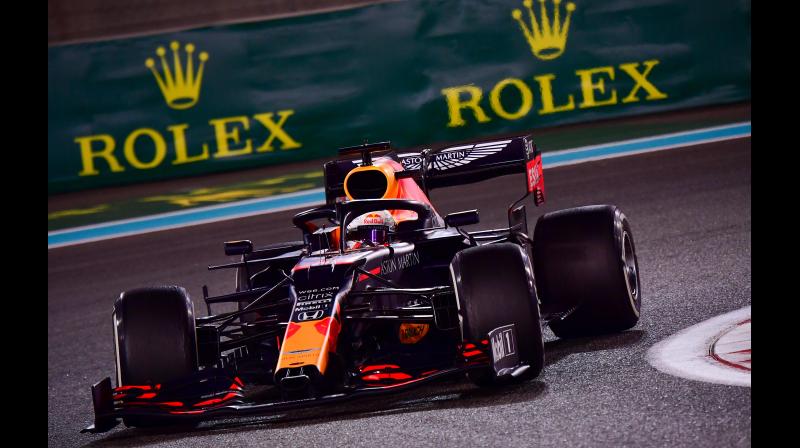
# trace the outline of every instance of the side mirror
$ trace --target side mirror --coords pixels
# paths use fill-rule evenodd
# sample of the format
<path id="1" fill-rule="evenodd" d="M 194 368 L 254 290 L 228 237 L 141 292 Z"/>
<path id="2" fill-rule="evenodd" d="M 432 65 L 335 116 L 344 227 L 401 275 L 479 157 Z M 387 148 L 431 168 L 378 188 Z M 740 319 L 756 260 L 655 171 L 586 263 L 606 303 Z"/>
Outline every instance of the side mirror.
<path id="1" fill-rule="evenodd" d="M 446 225 L 449 227 L 460 227 L 468 225 L 475 224 L 479 223 L 479 215 L 477 209 L 471 210 L 451 213 L 445 216 L 444 220 Z"/>
<path id="2" fill-rule="evenodd" d="M 232 241 L 224 242 L 224 248 L 225 254 L 229 256 L 238 255 L 242 255 L 251 253 L 253 249 L 253 243 L 249 240 L 238 240 Z"/>

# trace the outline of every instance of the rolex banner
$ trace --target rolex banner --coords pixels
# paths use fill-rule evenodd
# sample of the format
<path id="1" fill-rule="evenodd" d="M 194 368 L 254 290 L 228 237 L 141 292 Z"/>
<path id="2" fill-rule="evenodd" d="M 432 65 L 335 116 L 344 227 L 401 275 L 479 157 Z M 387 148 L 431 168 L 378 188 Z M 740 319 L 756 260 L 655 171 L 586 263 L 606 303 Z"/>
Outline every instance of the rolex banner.
<path id="1" fill-rule="evenodd" d="M 334 156 L 337 147 L 390 139 L 397 148 L 486 137 L 500 133 L 530 132 L 546 126 L 746 100 L 750 98 L 750 2 L 714 0 L 535 0 L 433 1 L 409 0 L 297 17 L 98 42 L 49 47 L 48 54 L 48 181 L 51 193 Z"/>

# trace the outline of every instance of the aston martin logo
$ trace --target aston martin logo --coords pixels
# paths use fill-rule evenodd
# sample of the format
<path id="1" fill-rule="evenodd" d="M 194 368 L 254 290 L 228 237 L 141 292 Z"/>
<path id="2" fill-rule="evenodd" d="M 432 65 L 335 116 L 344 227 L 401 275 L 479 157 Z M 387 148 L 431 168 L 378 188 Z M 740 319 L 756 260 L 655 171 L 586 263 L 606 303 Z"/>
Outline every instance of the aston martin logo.
<path id="1" fill-rule="evenodd" d="M 446 149 L 433 155 L 432 159 L 428 168 L 442 171 L 468 164 L 474 161 L 502 151 L 512 140 L 504 140 L 500 141 L 488 142 L 471 145 L 458 146 Z M 399 154 L 405 170 L 412 170 L 419 169 L 423 159 L 417 154 Z"/>

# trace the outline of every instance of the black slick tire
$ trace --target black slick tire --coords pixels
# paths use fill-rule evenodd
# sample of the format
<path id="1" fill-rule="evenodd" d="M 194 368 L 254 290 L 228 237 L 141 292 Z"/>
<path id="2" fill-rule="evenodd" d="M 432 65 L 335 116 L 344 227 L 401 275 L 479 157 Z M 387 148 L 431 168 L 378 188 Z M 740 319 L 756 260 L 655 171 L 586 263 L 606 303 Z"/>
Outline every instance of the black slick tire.
<path id="1" fill-rule="evenodd" d="M 633 235 L 627 218 L 615 205 L 596 205 L 562 210 L 541 216 L 537 222 L 533 239 L 533 263 L 538 292 L 543 304 L 573 310 L 562 318 L 553 320 L 549 324 L 556 336 L 564 338 L 596 335 L 623 331 L 636 325 L 639 319 L 641 304 L 641 285 Z"/>
<path id="2" fill-rule="evenodd" d="M 465 249 L 456 254 L 450 266 L 458 303 L 463 341 L 477 341 L 485 338 L 492 329 L 514 323 L 517 333 L 520 362 L 529 366 L 529 370 L 515 379 L 522 380 L 538 376 L 544 365 L 544 352 L 538 302 L 529 258 L 520 246 L 512 243 L 498 243 Z M 480 386 L 488 386 L 498 383 L 493 368 L 472 371 L 468 375 L 471 380 Z"/>

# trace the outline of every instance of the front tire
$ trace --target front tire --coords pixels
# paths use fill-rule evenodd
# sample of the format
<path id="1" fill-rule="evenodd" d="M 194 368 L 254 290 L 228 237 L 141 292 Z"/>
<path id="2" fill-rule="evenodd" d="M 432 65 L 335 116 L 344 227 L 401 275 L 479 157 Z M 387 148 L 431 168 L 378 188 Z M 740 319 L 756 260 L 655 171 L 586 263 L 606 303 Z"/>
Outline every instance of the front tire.
<path id="1" fill-rule="evenodd" d="M 117 386 L 132 385 L 159 384 L 187 377 L 198 370 L 196 333 L 193 304 L 185 289 L 177 286 L 163 286 L 137 289 L 123 292 L 115 303 L 113 316 L 116 344 Z M 144 418 L 134 418 L 128 417 L 123 419 L 127 426 L 148 426 L 158 423 Z"/>
<path id="2" fill-rule="evenodd" d="M 549 307 L 575 309 L 562 319 L 552 320 L 549 325 L 557 337 L 564 338 L 595 335 L 623 331 L 636 325 L 639 319 L 641 304 L 641 290 L 638 265 L 632 231 L 626 216 L 615 206 L 607 205 L 581 207 L 554 212 L 541 216 L 537 222 L 534 234 L 533 253 L 535 276 L 541 300 Z"/>
<path id="3" fill-rule="evenodd" d="M 486 338 L 491 330 L 509 324 L 515 324 L 520 363 L 529 365 L 528 370 L 517 379 L 522 380 L 538 376 L 544 365 L 544 350 L 538 302 L 533 278 L 528 274 L 533 272 L 527 255 L 520 246 L 510 243 L 499 243 L 466 249 L 456 254 L 450 266 L 458 303 L 463 341 L 478 341 Z M 478 386 L 489 386 L 499 382 L 492 367 L 478 371 L 472 371 L 468 375 Z"/>

